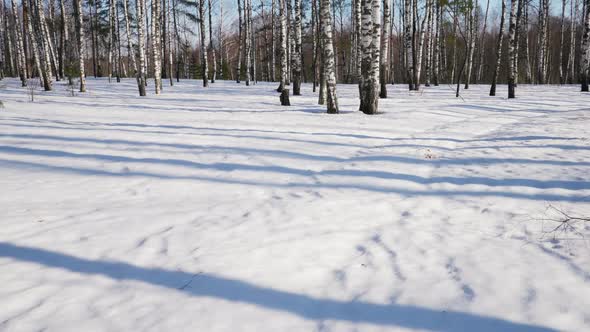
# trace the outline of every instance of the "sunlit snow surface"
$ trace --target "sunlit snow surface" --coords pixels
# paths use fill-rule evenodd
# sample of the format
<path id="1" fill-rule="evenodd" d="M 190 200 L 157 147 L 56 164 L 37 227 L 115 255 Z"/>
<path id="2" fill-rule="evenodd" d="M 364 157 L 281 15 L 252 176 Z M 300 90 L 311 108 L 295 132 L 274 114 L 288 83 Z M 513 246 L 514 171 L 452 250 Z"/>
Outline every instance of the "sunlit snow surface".
<path id="1" fill-rule="evenodd" d="M 557 240 L 543 233 L 558 225 L 542 220 L 556 216 L 550 205 L 573 215 L 590 216 L 590 94 L 580 94 L 578 86 L 518 86 L 516 100 L 506 100 L 506 86 L 499 86 L 499 97 L 487 97 L 488 86 L 473 86 L 456 99 L 452 87 L 445 85 L 410 94 L 404 85 L 389 86 L 389 99 L 379 101 L 381 114 L 369 117 L 358 112 L 358 91 L 355 85 L 338 85 L 340 115 L 326 115 L 310 85 L 303 85 L 302 96 L 291 96 L 292 107 L 280 107 L 275 84 L 260 83 L 250 87 L 222 81 L 203 89 L 201 81 L 183 81 L 170 88 L 166 79 L 163 94 L 155 97 L 151 81 L 147 97 L 139 98 L 134 79 L 109 84 L 106 79 L 88 80 L 88 92 L 73 97 L 61 81 L 50 94 L 39 91 L 33 104 L 16 79 L 3 79 L 0 97 L 6 107 L 0 111 L 0 331 L 520 331 L 590 331 L 590 240 L 590 226 L 579 225 L 580 234 L 560 234 Z"/>

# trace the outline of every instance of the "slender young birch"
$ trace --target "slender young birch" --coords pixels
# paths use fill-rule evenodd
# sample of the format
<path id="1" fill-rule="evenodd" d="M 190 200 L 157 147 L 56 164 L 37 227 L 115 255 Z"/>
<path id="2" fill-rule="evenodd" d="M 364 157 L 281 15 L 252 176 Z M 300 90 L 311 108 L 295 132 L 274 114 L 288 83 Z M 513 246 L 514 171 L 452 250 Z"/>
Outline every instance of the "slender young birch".
<path id="1" fill-rule="evenodd" d="M 293 66 L 293 95 L 301 95 L 302 65 L 302 35 L 301 0 L 294 0 L 294 51 L 292 56 Z M 330 30 L 330 41 L 332 36 Z M 333 45 L 325 47 L 333 47 Z M 329 76 L 327 80 L 330 80 Z"/>
<path id="2" fill-rule="evenodd" d="M 236 83 L 240 83 L 241 71 L 242 51 L 243 39 L 244 41 L 243 35 L 244 31 L 243 26 L 242 11 L 242 7 L 241 0 L 237 0 L 238 14 L 238 51 L 237 55 L 236 76 Z"/>
<path id="3" fill-rule="evenodd" d="M 212 14 L 212 1 L 208 0 L 208 8 L 209 30 L 209 51 L 211 52 L 212 70 L 211 79 L 211 83 L 215 83 L 216 76 L 217 70 L 216 54 L 215 49 L 213 43 L 213 35 Z M 222 1 L 224 0 L 220 0 L 218 1 Z"/>
<path id="4" fill-rule="evenodd" d="M 84 28 L 82 4 L 82 0 L 74 0 L 74 6 L 76 22 L 77 40 L 78 62 L 78 66 L 80 85 L 80 92 L 86 92 L 86 87 L 84 61 Z"/>
<path id="5" fill-rule="evenodd" d="M 389 68 L 390 70 L 389 61 L 389 49 L 391 21 L 391 0 L 383 0 L 383 34 L 381 44 L 380 71 L 380 98 L 387 98 L 387 84 L 389 76 Z"/>
<path id="6" fill-rule="evenodd" d="M 200 39 L 201 43 L 200 45 L 201 63 L 201 67 L 203 83 L 203 87 L 208 87 L 208 63 L 206 37 L 205 14 L 205 6 L 204 4 L 205 0 L 199 0 L 199 13 Z"/>
<path id="7" fill-rule="evenodd" d="M 581 92 L 589 92 L 589 80 L 590 56 L 590 0 L 584 0 L 585 7 L 584 16 L 584 26 L 581 49 L 580 58 L 581 63 L 580 68 Z"/>
<path id="8" fill-rule="evenodd" d="M 161 54 L 162 50 L 161 39 L 161 27 L 160 12 L 161 4 L 160 0 L 153 0 L 151 14 L 152 12 L 151 26 L 152 48 L 153 64 L 154 70 L 154 74 L 155 94 L 160 94 L 162 87 L 162 80 L 161 76 L 162 72 L 161 61 L 162 57 Z M 201 4 L 202 2 L 205 0 L 201 0 Z"/>
<path id="9" fill-rule="evenodd" d="M 68 31 L 68 19 L 67 21 L 68 16 L 66 12 L 65 5 L 65 0 L 60 0 L 60 36 L 59 41 L 60 39 L 59 50 L 59 71 L 61 76 L 65 78 L 66 45 L 68 45 L 69 34 Z"/>

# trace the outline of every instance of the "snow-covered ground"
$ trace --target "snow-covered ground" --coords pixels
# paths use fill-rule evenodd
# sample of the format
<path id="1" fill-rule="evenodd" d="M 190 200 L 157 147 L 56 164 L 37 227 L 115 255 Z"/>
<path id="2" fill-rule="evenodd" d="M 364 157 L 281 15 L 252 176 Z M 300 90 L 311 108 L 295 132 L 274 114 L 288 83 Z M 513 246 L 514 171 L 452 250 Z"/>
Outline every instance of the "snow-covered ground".
<path id="1" fill-rule="evenodd" d="M 516 100 L 505 99 L 505 87 L 498 87 L 502 97 L 487 97 L 488 86 L 473 86 L 458 99 L 447 85 L 412 93 L 399 85 L 390 88 L 390 99 L 379 101 L 383 114 L 369 117 L 358 112 L 357 86 L 338 85 L 341 115 L 324 114 L 308 84 L 303 87 L 303 96 L 291 96 L 292 107 L 280 107 L 275 84 L 241 85 L 221 81 L 203 89 L 200 81 L 183 81 L 158 96 L 137 97 L 134 79 L 109 84 L 106 80 L 89 80 L 89 92 L 73 97 L 62 83 L 51 93 L 40 92 L 35 103 L 28 102 L 26 92 L 12 78 L 0 92 L 5 108 L 0 111 L 0 331 L 279 331 L 590 331 L 590 244 L 575 234 L 563 235 L 556 241 L 542 233 L 555 225 L 544 221 L 549 204 L 576 215 L 590 215 L 590 95 L 580 93 L 577 86 L 519 86 Z M 590 225 L 581 231 L 590 235 Z"/>

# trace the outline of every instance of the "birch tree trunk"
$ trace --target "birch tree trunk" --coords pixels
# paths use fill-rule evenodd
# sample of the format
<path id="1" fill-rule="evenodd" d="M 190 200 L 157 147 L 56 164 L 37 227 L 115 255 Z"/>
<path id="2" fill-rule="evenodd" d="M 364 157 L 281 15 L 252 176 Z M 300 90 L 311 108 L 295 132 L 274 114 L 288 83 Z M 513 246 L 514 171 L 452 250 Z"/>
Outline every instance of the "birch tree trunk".
<path id="1" fill-rule="evenodd" d="M 575 21 L 576 23 L 575 17 L 577 17 L 578 9 L 578 2 L 575 0 L 571 0 L 570 3 L 570 44 L 568 60 L 566 74 L 568 83 L 571 84 L 573 83 L 575 75 L 575 61 L 576 37 L 575 39 L 576 32 Z"/>
<path id="2" fill-rule="evenodd" d="M 80 92 L 86 92 L 85 70 L 84 65 L 85 65 L 84 58 L 84 30 L 83 13 L 82 0 L 74 0 L 74 4 L 76 23 L 77 36 L 78 60 L 78 66 L 80 85 Z"/>
<path id="3" fill-rule="evenodd" d="M 387 84 L 389 76 L 389 60 L 389 45 L 391 30 L 390 32 L 391 20 L 391 0 L 383 0 L 383 34 L 381 43 L 380 72 L 380 98 L 387 98 Z"/>
<path id="4" fill-rule="evenodd" d="M 212 65 L 211 83 L 215 83 L 217 68 L 215 49 L 213 43 L 213 35 L 212 14 L 212 5 L 211 0 L 208 0 L 208 4 L 209 32 L 209 49 L 211 53 Z"/>
<path id="5" fill-rule="evenodd" d="M 515 51 L 516 47 L 515 43 L 516 41 L 516 36 L 517 14 L 518 4 L 519 0 L 511 0 L 511 5 L 509 25 L 509 34 L 508 57 L 509 68 L 508 73 L 508 98 L 515 98 L 515 92 L 516 68 L 514 59 L 516 55 Z"/>
<path id="6" fill-rule="evenodd" d="M 580 68 L 581 92 L 589 92 L 589 81 L 590 55 L 590 0 L 584 0 L 585 7 L 584 16 L 584 28 L 582 40 L 580 59 L 581 63 Z"/>
<path id="7" fill-rule="evenodd" d="M 293 65 L 293 95 L 301 95 L 302 63 L 302 39 L 301 32 L 302 28 L 301 7 L 301 0 L 294 0 L 294 42 Z M 332 31 L 329 31 L 331 36 L 325 36 L 325 38 L 329 38 L 330 45 L 327 45 L 327 41 L 324 48 L 331 47 L 333 52 L 332 37 Z M 330 91 L 328 91 L 328 108 L 330 101 Z M 328 90 L 330 90 L 329 84 L 330 76 L 327 76 L 328 82 Z M 334 99 L 335 97 L 335 81 L 334 83 Z M 330 69 L 326 67 L 328 75 Z M 330 61 L 327 58 L 326 61 Z"/>
<path id="8" fill-rule="evenodd" d="M 108 64 L 107 62 L 108 80 L 110 84 L 113 72 L 113 64 L 114 42 L 114 23 L 115 7 L 114 0 L 109 0 L 108 21 L 109 19 L 108 50 Z"/>
<path id="9" fill-rule="evenodd" d="M 14 22 L 16 41 L 16 53 L 18 69 L 18 73 L 21 81 L 21 86 L 23 87 L 27 86 L 27 70 L 23 39 L 21 33 L 20 26 L 20 22 L 15 0 L 11 0 L 13 18 Z"/>
<path id="10" fill-rule="evenodd" d="M 136 0 L 137 19 L 138 31 L 138 45 L 139 61 L 137 75 L 137 80 L 139 92 L 139 96 L 146 96 L 146 85 L 147 79 L 145 70 L 146 66 L 145 37 L 145 16 L 144 18 L 146 8 L 145 4 L 145 0 Z"/>
<path id="11" fill-rule="evenodd" d="M 335 114 L 339 112 L 336 91 L 335 61 L 335 57 L 333 45 L 332 27 L 332 19 L 330 11 L 331 4 L 331 0 L 320 0 L 320 11 L 322 27 L 324 74 L 326 81 L 327 112 L 331 114 Z"/>
<path id="12" fill-rule="evenodd" d="M 362 0 L 361 33 L 362 33 L 361 46 L 362 64 L 362 73 L 360 85 L 360 110 L 366 114 L 376 114 L 378 111 L 379 89 L 379 70 L 380 54 L 381 26 L 380 22 L 381 10 L 381 0 Z"/>
<path id="13" fill-rule="evenodd" d="M 131 64 L 130 66 L 133 70 L 133 76 L 136 77 L 137 75 L 137 67 L 135 50 L 132 44 L 131 39 L 131 32 L 129 20 L 128 4 L 128 0 L 122 0 L 124 12 L 125 25 L 127 44 L 128 53 Z"/>
<path id="14" fill-rule="evenodd" d="M 270 59 L 271 65 L 271 81 L 274 82 L 276 81 L 276 61 L 275 57 L 276 53 L 276 39 L 275 26 L 276 0 L 272 0 L 271 7 L 271 61 Z M 311 1 L 315 1 L 317 0 L 313 0 Z"/>
<path id="15" fill-rule="evenodd" d="M 161 52 L 162 52 L 161 37 L 161 18 L 160 20 L 161 12 L 161 0 L 152 0 L 152 14 L 151 25 L 153 64 L 154 68 L 154 72 L 155 94 L 160 94 L 162 87 L 162 72 L 161 61 L 162 57 Z M 204 0 L 201 0 L 200 3 L 202 4 Z M 204 21 L 201 21 L 202 26 Z"/>
<path id="16" fill-rule="evenodd" d="M 236 75 L 236 83 L 240 83 L 241 69 L 242 53 L 243 31 L 242 7 L 240 0 L 237 0 L 238 14 L 238 52 L 237 56 Z"/>
<path id="17" fill-rule="evenodd" d="M 538 82 L 542 84 L 546 84 L 546 77 L 547 37 L 547 27 L 548 5 L 548 0 L 540 0 L 539 11 L 539 38 L 538 61 L 538 66 L 537 70 Z"/>
<path id="18" fill-rule="evenodd" d="M 487 27 L 487 23 L 490 1 L 491 0 L 487 0 L 486 8 L 484 16 L 484 20 L 482 32 L 480 40 L 480 44 L 478 48 L 478 64 L 476 76 L 476 83 L 479 83 L 481 81 L 483 73 L 483 69 L 484 65 L 483 65 L 485 49 L 485 39 Z"/>
<path id="19" fill-rule="evenodd" d="M 433 82 L 435 86 L 439 86 L 440 66 L 440 37 L 441 33 L 440 32 L 442 28 L 441 25 L 441 9 L 440 2 L 436 0 L 436 7 L 435 11 L 436 13 L 435 24 L 436 28 L 434 44 L 433 65 Z"/>
<path id="20" fill-rule="evenodd" d="M 40 49 L 40 61 L 44 90 L 47 91 L 52 91 L 51 66 L 51 62 L 49 46 L 47 41 L 45 31 L 46 33 L 45 18 L 44 11 L 40 0 L 30 0 L 31 20 L 33 22 L 34 36 Z"/>
<path id="21" fill-rule="evenodd" d="M 501 15 L 498 38 L 496 48 L 496 62 L 495 64 L 492 78 L 492 82 L 489 95 L 494 97 L 496 94 L 496 86 L 498 74 L 500 68 L 501 60 L 502 49 L 504 30 L 505 22 L 506 4 L 506 0 L 502 0 Z"/>
<path id="22" fill-rule="evenodd" d="M 66 0 L 60 0 L 60 33 L 59 56 L 59 71 L 61 76 L 65 78 L 65 67 L 66 49 L 66 45 L 68 45 L 68 38 L 69 40 L 68 31 L 68 23 L 66 11 L 64 1 Z"/>
<path id="23" fill-rule="evenodd" d="M 168 67 L 169 82 L 170 86 L 174 86 L 173 71 L 173 55 L 172 42 L 171 23 L 172 25 L 171 10 L 172 6 L 171 4 L 171 0 L 168 0 L 164 9 L 166 12 L 166 31 L 163 32 L 167 35 L 168 51 L 168 57 L 167 61 Z"/>
<path id="24" fill-rule="evenodd" d="M 251 74 L 251 58 L 252 48 L 251 44 L 252 40 L 251 15 L 251 0 L 244 0 L 245 36 L 244 44 L 245 48 L 245 58 L 244 63 L 246 71 L 245 79 L 246 81 L 246 86 L 250 86 Z"/>
<path id="25" fill-rule="evenodd" d="M 421 73 L 422 69 L 423 55 L 424 45 L 426 33 L 426 25 L 428 20 L 428 16 L 430 11 L 430 7 L 432 2 L 431 0 L 427 0 L 426 2 L 425 13 L 421 25 L 420 32 L 417 49 L 417 53 L 415 56 L 417 60 L 415 64 L 414 85 L 414 90 L 419 90 L 420 86 Z"/>
<path id="26" fill-rule="evenodd" d="M 564 24 L 566 5 L 566 0 L 562 0 L 562 5 L 560 25 L 560 30 L 559 53 L 558 62 L 559 66 L 558 70 L 559 76 L 559 80 L 560 84 L 564 84 L 565 82 L 564 72 L 563 67 L 563 57 L 564 39 L 564 35 L 565 33 L 564 28 Z"/>
<path id="27" fill-rule="evenodd" d="M 200 44 L 201 60 L 201 67 L 203 83 L 203 87 L 208 87 L 208 66 L 206 37 L 205 16 L 205 11 L 204 4 L 205 0 L 199 0 L 200 37 L 201 45 Z"/>
<path id="28" fill-rule="evenodd" d="M 404 0 L 404 41 L 406 69 L 407 74 L 407 78 L 409 86 L 409 90 L 415 90 L 414 81 L 414 73 L 415 69 L 413 51 L 413 19 L 412 4 L 412 0 Z"/>
<path id="29" fill-rule="evenodd" d="M 476 14 L 478 7 L 478 2 L 479 1 L 475 0 L 475 5 L 470 9 L 468 22 L 469 26 L 469 39 L 467 65 L 467 69 L 464 88 L 468 90 L 472 74 L 473 60 L 475 47 L 476 35 L 476 30 L 477 22 L 476 18 L 477 14 Z"/>
<path id="30" fill-rule="evenodd" d="M 279 92 L 281 92 L 280 101 L 281 99 L 281 105 L 286 106 L 290 106 L 289 95 L 288 65 L 287 58 L 287 49 L 288 45 L 287 34 L 287 22 L 286 7 L 285 0 L 279 0 L 280 22 L 280 64 L 281 64 Z"/>

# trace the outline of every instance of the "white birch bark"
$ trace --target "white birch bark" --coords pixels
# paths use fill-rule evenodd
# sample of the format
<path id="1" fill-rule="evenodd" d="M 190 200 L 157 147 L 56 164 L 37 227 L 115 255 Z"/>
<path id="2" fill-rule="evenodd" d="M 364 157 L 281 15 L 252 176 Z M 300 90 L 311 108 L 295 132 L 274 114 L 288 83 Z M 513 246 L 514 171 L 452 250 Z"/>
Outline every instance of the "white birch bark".
<path id="1" fill-rule="evenodd" d="M 323 62 L 324 75 L 326 82 L 326 90 L 327 112 L 331 114 L 335 114 L 339 112 L 336 91 L 335 59 L 333 43 L 332 19 L 330 11 L 331 4 L 331 0 L 320 0 L 320 12 L 322 29 L 323 49 Z"/>
<path id="2" fill-rule="evenodd" d="M 381 0 L 362 0 L 361 31 L 362 38 L 361 41 L 361 54 L 362 58 L 361 67 L 362 74 L 360 84 L 360 110 L 366 114 L 376 114 L 378 111 L 379 89 L 379 70 L 380 56 L 381 24 L 380 20 L 381 16 Z"/>
<path id="3" fill-rule="evenodd" d="M 212 12 L 212 4 L 211 0 L 208 0 L 208 7 L 209 29 L 209 51 L 211 52 L 212 66 L 211 83 L 215 83 L 215 82 L 217 71 L 216 54 L 215 49 L 213 43 L 213 35 Z M 222 1 L 224 0 L 220 0 L 218 1 Z"/>
<path id="4" fill-rule="evenodd" d="M 138 31 L 138 55 L 139 61 L 138 65 L 137 78 L 138 87 L 140 96 L 146 96 L 146 62 L 145 39 L 145 31 L 146 27 L 145 22 L 145 12 L 146 8 L 145 4 L 145 0 L 136 0 L 137 19 Z"/>
<path id="5" fill-rule="evenodd" d="M 23 87 L 27 86 L 27 69 L 23 43 L 23 39 L 20 28 L 21 26 L 15 0 L 11 0 L 13 18 L 14 22 L 16 42 L 16 52 L 18 71 L 19 76 L 21 80 L 21 86 Z"/>
<path id="6" fill-rule="evenodd" d="M 287 17 L 285 0 L 279 0 L 280 24 L 280 63 L 281 67 L 280 76 L 280 83 L 279 90 L 281 93 L 281 105 L 286 106 L 290 106 L 289 95 L 288 65 L 287 54 L 288 43 L 287 30 Z"/>
<path id="7" fill-rule="evenodd" d="M 84 35 L 83 13 L 82 0 L 74 0 L 75 14 L 76 22 L 77 40 L 78 62 L 78 66 L 80 85 L 79 92 L 86 92 L 85 70 L 84 53 L 84 41 L 85 33 Z"/>
<path id="8" fill-rule="evenodd" d="M 200 37 L 201 44 L 200 45 L 201 63 L 201 67 L 203 83 L 203 87 L 208 87 L 208 63 L 206 38 L 205 15 L 204 0 L 199 0 Z"/>
<path id="9" fill-rule="evenodd" d="M 511 0 L 509 27 L 509 33 L 508 56 L 509 62 L 508 79 L 508 98 L 515 98 L 516 78 L 516 68 L 514 59 L 516 56 L 515 51 L 516 47 L 515 43 L 516 39 L 517 12 L 519 0 Z"/>
<path id="10" fill-rule="evenodd" d="M 161 4 L 160 0 L 153 0 L 152 3 L 151 34 L 152 36 L 152 50 L 153 58 L 154 74 L 155 94 L 160 94 L 162 87 L 162 66 L 161 68 L 162 60 L 161 29 L 161 19 L 160 21 Z M 205 0 L 201 0 L 201 4 L 202 2 Z"/>

